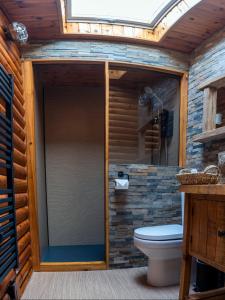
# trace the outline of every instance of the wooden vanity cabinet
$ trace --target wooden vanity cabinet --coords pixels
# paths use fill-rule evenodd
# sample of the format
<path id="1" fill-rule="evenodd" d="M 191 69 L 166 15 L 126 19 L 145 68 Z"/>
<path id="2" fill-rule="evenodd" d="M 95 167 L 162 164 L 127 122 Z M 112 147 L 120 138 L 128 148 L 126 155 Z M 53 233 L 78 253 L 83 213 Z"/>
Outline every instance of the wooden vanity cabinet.
<path id="1" fill-rule="evenodd" d="M 225 185 L 214 185 L 212 186 L 181 186 L 180 190 L 186 192 L 185 197 L 185 209 L 184 232 L 183 255 L 180 290 L 180 300 L 188 299 L 189 291 L 192 257 L 194 257 L 224 272 L 225 272 Z"/>
<path id="2" fill-rule="evenodd" d="M 210 195 L 197 195 L 191 194 L 189 199 L 191 207 L 190 226 L 189 249 L 189 253 L 193 256 L 209 263 L 219 269 L 225 272 L 225 205 L 224 196 Z"/>

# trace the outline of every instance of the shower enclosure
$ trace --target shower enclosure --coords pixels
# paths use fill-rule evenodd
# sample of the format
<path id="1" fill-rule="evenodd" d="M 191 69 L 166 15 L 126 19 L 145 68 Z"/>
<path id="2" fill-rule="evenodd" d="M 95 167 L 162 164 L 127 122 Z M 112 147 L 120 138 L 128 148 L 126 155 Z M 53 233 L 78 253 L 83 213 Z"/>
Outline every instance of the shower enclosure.
<path id="1" fill-rule="evenodd" d="M 37 169 L 37 193 L 39 214 L 40 252 L 42 263 L 67 262 L 88 263 L 105 261 L 105 198 L 105 174 L 105 161 L 104 157 L 105 147 L 104 135 L 105 112 L 104 65 L 81 65 L 77 64 L 71 65 L 54 64 L 50 65 L 35 65 L 36 91 L 36 110 L 36 147 Z"/>

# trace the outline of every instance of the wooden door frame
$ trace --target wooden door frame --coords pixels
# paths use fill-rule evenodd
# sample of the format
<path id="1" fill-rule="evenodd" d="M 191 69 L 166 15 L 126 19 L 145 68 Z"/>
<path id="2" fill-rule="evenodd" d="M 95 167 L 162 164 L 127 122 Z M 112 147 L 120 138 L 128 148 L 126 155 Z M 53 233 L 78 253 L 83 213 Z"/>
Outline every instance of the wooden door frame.
<path id="1" fill-rule="evenodd" d="M 28 59 L 22 60 L 22 64 L 24 88 L 27 142 L 28 188 L 31 235 L 33 267 L 34 271 L 61 271 L 84 270 L 103 270 L 109 268 L 110 248 L 110 244 L 109 237 L 110 233 L 109 214 L 109 72 L 110 64 L 126 67 L 143 68 L 147 70 L 157 71 L 180 76 L 181 80 L 180 85 L 180 135 L 179 158 L 179 166 L 184 167 L 186 163 L 186 139 L 187 117 L 188 85 L 188 72 L 170 68 L 164 67 L 133 63 L 126 63 L 119 61 L 87 60 L 60 58 L 61 59 L 41 58 L 39 59 Z M 42 263 L 40 257 L 40 242 L 39 237 L 37 193 L 36 170 L 36 149 L 35 145 L 36 141 L 35 136 L 35 85 L 33 67 L 34 64 L 58 64 L 61 63 L 65 63 L 72 64 L 77 63 L 82 64 L 103 64 L 105 76 L 105 171 L 104 185 L 105 187 L 105 240 L 106 258 L 104 262 L 93 262 L 87 263 L 83 262 L 49 263 Z"/>
<path id="2" fill-rule="evenodd" d="M 37 63 L 30 60 L 24 60 L 22 63 L 24 86 L 24 93 L 26 113 L 26 124 L 27 144 L 28 178 L 29 211 L 30 215 L 31 238 L 32 244 L 32 255 L 33 267 L 35 271 L 61 271 L 84 270 L 108 269 L 109 255 L 109 247 L 108 230 L 109 226 L 108 209 L 108 193 L 106 192 L 108 189 L 108 142 L 108 98 L 108 92 L 105 90 L 105 165 L 104 187 L 105 193 L 104 197 L 105 199 L 105 242 L 106 256 L 105 261 L 83 262 L 56 262 L 52 263 L 48 262 L 41 262 L 40 251 L 40 244 L 38 220 L 37 182 L 36 169 L 36 151 L 35 120 L 36 116 L 35 111 L 35 83 L 33 65 Z M 108 74 L 107 64 L 104 62 L 90 62 L 90 64 L 102 64 L 104 68 L 105 80 L 106 84 L 108 81 L 107 73 Z M 84 63 L 81 61 L 71 61 L 68 63 Z M 60 63 L 60 61 L 50 61 L 49 64 L 54 63 Z"/>

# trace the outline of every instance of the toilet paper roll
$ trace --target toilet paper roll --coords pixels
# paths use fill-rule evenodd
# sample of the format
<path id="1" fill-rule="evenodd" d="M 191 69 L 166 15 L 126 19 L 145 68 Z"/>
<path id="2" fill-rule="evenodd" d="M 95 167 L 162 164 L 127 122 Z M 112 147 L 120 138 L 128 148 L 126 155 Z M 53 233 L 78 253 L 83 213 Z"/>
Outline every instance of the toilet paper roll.
<path id="1" fill-rule="evenodd" d="M 115 179 L 115 189 L 118 190 L 127 190 L 129 187 L 129 180 L 127 179 Z"/>

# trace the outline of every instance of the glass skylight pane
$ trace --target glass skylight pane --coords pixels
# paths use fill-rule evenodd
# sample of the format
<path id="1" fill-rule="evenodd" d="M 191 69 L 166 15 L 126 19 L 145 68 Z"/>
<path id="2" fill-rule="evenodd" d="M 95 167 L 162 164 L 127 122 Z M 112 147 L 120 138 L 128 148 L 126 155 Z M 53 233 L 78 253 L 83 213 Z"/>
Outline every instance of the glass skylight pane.
<path id="1" fill-rule="evenodd" d="M 152 22 L 169 3 L 174 2 L 170 0 L 71 0 L 72 7 L 71 8 L 71 16 L 74 18 L 80 18 L 105 20 L 115 22 L 125 22 L 123 23 L 131 22 L 138 23 L 151 24 Z"/>

